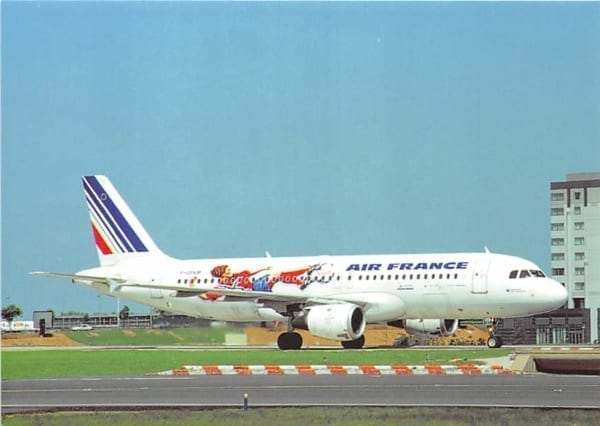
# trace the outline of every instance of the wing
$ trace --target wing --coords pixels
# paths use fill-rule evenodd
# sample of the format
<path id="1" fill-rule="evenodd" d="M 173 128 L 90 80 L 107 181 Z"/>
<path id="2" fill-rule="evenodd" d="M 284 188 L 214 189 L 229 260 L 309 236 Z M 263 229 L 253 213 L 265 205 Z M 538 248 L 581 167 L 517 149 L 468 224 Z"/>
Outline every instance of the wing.
<path id="1" fill-rule="evenodd" d="M 123 287 L 135 287 L 164 290 L 174 292 L 176 297 L 190 297 L 208 293 L 232 298 L 245 299 L 252 299 L 263 302 L 283 302 L 287 304 L 300 303 L 309 305 L 324 304 L 351 303 L 361 306 L 367 310 L 386 304 L 391 298 L 396 299 L 394 303 L 403 305 L 401 300 L 388 294 L 375 292 L 369 293 L 351 293 L 320 295 L 312 294 L 295 286 L 284 286 L 274 287 L 272 292 L 257 291 L 240 288 L 221 287 L 213 284 L 197 284 L 192 287 L 180 285 L 171 285 L 156 283 L 142 283 L 132 282 L 120 277 L 108 277 L 49 272 L 31 272 L 32 275 L 68 279 L 75 281 L 80 281 L 105 284 L 109 287 L 111 293 Z"/>

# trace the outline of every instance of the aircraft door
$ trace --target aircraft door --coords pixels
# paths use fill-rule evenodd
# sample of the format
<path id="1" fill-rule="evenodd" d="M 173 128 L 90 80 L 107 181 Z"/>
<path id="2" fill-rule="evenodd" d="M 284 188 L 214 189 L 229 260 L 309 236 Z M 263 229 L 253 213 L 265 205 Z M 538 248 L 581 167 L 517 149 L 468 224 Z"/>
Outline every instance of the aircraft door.
<path id="1" fill-rule="evenodd" d="M 477 261 L 474 266 L 472 280 L 472 293 L 480 294 L 487 293 L 487 278 L 490 261 L 488 257 Z"/>

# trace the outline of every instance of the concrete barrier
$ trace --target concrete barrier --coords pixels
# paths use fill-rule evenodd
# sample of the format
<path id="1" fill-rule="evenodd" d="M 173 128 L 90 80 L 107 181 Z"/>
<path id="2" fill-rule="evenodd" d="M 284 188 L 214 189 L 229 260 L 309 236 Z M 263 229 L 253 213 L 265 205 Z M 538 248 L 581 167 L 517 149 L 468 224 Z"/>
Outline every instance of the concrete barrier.
<path id="1" fill-rule="evenodd" d="M 199 366 L 185 365 L 180 368 L 156 373 L 163 376 L 200 375 L 491 375 L 516 374 L 511 370 L 504 369 L 500 366 L 474 365 L 469 364 L 463 365 L 445 365 L 429 364 L 427 365 L 203 365 Z"/>

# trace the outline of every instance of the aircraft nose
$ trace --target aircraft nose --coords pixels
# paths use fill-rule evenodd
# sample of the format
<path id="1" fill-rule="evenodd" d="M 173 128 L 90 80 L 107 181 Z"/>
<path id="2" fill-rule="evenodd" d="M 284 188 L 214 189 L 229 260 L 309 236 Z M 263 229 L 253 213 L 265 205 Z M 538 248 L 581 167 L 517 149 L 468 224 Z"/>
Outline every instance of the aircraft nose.
<path id="1" fill-rule="evenodd" d="M 545 296 L 549 303 L 553 309 L 557 309 L 567 303 L 568 295 L 567 289 L 563 285 L 556 281 L 550 280 L 550 284 L 547 289 Z"/>

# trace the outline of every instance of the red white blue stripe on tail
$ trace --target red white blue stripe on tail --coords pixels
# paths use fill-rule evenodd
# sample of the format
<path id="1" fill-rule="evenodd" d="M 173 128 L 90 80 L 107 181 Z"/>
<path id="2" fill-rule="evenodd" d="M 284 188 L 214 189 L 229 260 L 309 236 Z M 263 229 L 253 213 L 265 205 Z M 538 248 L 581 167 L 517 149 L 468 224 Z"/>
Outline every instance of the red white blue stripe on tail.
<path id="1" fill-rule="evenodd" d="M 94 176 L 83 176 L 83 182 L 84 192 L 90 215 L 94 239 L 99 253 L 101 264 L 106 256 L 121 255 L 136 253 L 146 253 L 154 251 L 160 252 L 152 240 L 133 213 L 110 182 L 105 176 L 98 175 Z M 112 263 L 119 260 L 114 259 Z"/>

